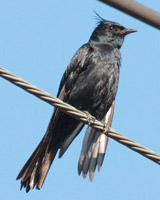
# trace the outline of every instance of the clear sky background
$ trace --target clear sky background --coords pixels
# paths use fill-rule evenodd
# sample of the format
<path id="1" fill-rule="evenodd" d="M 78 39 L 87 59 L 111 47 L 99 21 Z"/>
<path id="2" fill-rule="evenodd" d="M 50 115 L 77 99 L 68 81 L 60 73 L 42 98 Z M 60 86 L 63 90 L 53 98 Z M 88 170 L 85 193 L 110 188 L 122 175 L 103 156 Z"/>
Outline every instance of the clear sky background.
<path id="1" fill-rule="evenodd" d="M 120 75 L 120 82 L 118 92 L 116 99 L 116 105 L 112 127 L 126 136 L 151 149 L 160 154 L 160 66 L 159 62 L 160 54 L 160 34 L 158 30 L 104 4 L 94 0 L 71 0 L 67 1 L 57 0 L 48 0 L 44 1 L 36 0 L 0 0 L 0 65 L 15 74 L 32 83 L 42 89 L 55 96 L 57 92 L 60 80 L 63 73 L 74 54 L 81 45 L 87 42 L 92 32 L 96 25 L 94 10 L 106 19 L 118 22 L 127 27 L 137 29 L 138 32 L 127 36 L 121 49 L 122 57 L 122 65 Z M 77 174 L 77 165 L 81 148 L 84 131 L 78 136 L 69 149 L 61 159 L 56 158 L 50 170 L 43 187 L 40 191 L 33 190 L 26 194 L 24 190 L 20 191 L 20 182 L 16 181 L 16 177 L 22 167 L 38 144 L 45 132 L 53 110 L 52 106 L 42 101 L 0 77 L 0 199 L 32 200 L 39 199 L 54 199 L 58 200 L 65 199 L 73 200 L 90 199 L 111 199 L 128 200 L 143 199 L 147 200 L 154 199 L 159 199 L 160 193 L 160 166 L 116 142 L 110 139 L 106 155 L 102 169 L 100 173 L 96 172 L 93 183 L 89 183 L 88 176 L 86 180 Z M 139 2 L 144 4 L 149 7 L 158 11 L 160 10 L 160 1 L 139 0 Z"/>

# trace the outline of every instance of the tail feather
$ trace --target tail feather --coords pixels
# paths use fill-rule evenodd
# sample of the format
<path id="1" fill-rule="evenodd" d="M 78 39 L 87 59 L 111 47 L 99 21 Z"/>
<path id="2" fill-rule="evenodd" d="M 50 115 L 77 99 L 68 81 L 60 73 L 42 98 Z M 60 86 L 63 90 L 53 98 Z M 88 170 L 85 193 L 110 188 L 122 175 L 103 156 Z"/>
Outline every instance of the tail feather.
<path id="1" fill-rule="evenodd" d="M 80 175 L 83 170 L 84 172 L 84 168 L 87 168 L 83 166 L 85 165 L 86 166 L 87 159 L 89 159 L 90 155 L 89 157 L 90 153 L 89 155 L 89 146 L 91 146 L 94 135 L 92 134 L 91 133 L 92 130 L 95 130 L 90 127 L 88 127 L 85 134 L 83 141 L 82 148 L 78 164 L 78 174 Z"/>
<path id="2" fill-rule="evenodd" d="M 99 151 L 98 153 L 99 147 L 99 138 L 100 140 L 99 134 L 95 134 L 94 142 L 95 141 L 93 144 L 92 149 L 92 156 L 90 161 L 89 170 L 89 177 L 91 182 L 93 181 L 94 173 L 96 168 L 97 162 L 99 156 L 98 155 Z"/>
<path id="3" fill-rule="evenodd" d="M 99 144 L 98 155 L 97 164 L 99 173 L 100 172 L 103 162 L 105 155 L 106 150 L 108 142 L 108 137 L 106 135 L 102 134 L 101 134 L 99 138 Z"/>
<path id="4" fill-rule="evenodd" d="M 59 156 L 59 158 L 61 158 L 68 148 L 77 135 L 78 135 L 84 126 L 84 124 L 83 123 L 79 123 L 77 127 L 73 130 L 67 139 L 65 140 L 60 149 Z"/>
<path id="5" fill-rule="evenodd" d="M 37 189 L 40 189 L 42 186 L 44 182 L 45 178 L 52 163 L 58 150 L 58 144 L 54 145 L 52 143 L 52 148 L 49 149 L 51 141 L 53 136 L 54 124 L 55 124 L 54 121 L 55 114 L 54 112 L 51 119 L 46 133 L 37 147 L 28 160 L 24 166 L 21 170 L 16 179 L 16 180 L 21 179 L 21 190 L 23 187 L 26 188 L 26 192 L 27 192 L 31 189 L 32 189 L 36 186 Z"/>
<path id="6" fill-rule="evenodd" d="M 41 142 L 36 149 L 29 159 L 20 172 L 17 177 L 17 180 L 21 178 L 21 190 L 23 187 L 26 188 L 26 192 L 27 192 L 31 189 L 32 189 L 36 186 L 37 189 L 40 189 L 42 186 L 44 182 L 46 176 L 54 159 L 57 152 L 58 148 L 56 148 L 53 150 L 49 152 L 47 152 L 47 146 L 48 144 L 42 140 Z"/>
<path id="7" fill-rule="evenodd" d="M 46 142 L 47 142 L 49 138 L 46 136 L 48 135 L 47 132 L 37 147 L 28 160 L 24 166 L 21 170 L 17 177 L 17 180 L 21 178 L 23 178 L 24 182 L 25 180 L 26 179 L 27 179 L 32 170 L 33 166 L 32 168 L 33 165 L 34 167 L 37 162 L 37 160 L 42 153 L 43 153 L 44 149 L 45 146 L 46 148 Z M 25 179 L 24 178 L 25 176 Z"/>
<path id="8" fill-rule="evenodd" d="M 48 145 L 49 147 L 49 143 L 51 139 L 51 134 L 50 134 L 52 130 L 50 129 L 53 128 L 52 123 L 53 117 L 54 119 L 54 114 L 53 114 L 47 129 L 46 133 L 39 144 L 30 157 L 21 170 L 18 175 L 16 179 L 17 180 L 21 178 L 22 178 L 23 182 L 27 180 L 27 179 L 30 175 L 35 167 L 36 165 L 37 167 L 39 162 L 40 164 L 40 158 L 41 160 L 44 156 L 45 152 L 47 148 Z"/>
<path id="9" fill-rule="evenodd" d="M 83 143 L 78 165 L 78 174 L 80 175 L 82 171 L 83 177 L 84 178 L 86 178 L 88 171 L 89 173 L 90 181 L 94 180 L 93 179 L 96 167 L 97 165 L 98 169 L 99 172 L 101 169 L 105 155 L 108 142 L 108 137 L 105 135 L 100 133 L 94 129 L 90 127 L 89 126 L 84 137 Z M 113 116 L 114 108 L 114 103 L 113 101 L 112 105 L 109 110 L 106 114 L 104 118 L 104 120 L 110 127 L 111 125 Z"/>
<path id="10" fill-rule="evenodd" d="M 41 188 L 43 184 L 47 174 L 54 159 L 58 149 L 55 149 L 54 152 L 51 152 L 46 155 L 42 161 L 42 165 L 39 172 L 40 173 L 39 176 L 37 185 L 37 189 L 40 189 Z"/>
<path id="11" fill-rule="evenodd" d="M 21 189 L 26 187 L 26 192 L 27 192 L 31 189 L 32 189 L 36 186 L 37 189 L 41 189 L 47 174 L 54 159 L 59 148 L 60 149 L 61 149 L 60 153 L 60 157 L 62 156 L 75 137 L 76 137 L 81 130 L 83 128 L 84 124 L 79 122 L 73 118 L 67 116 L 57 110 L 55 110 L 50 121 L 47 131 L 40 143 L 26 163 L 20 172 L 17 177 L 17 180 L 21 178 Z M 57 121 L 63 121 L 64 123 L 62 124 Z"/>

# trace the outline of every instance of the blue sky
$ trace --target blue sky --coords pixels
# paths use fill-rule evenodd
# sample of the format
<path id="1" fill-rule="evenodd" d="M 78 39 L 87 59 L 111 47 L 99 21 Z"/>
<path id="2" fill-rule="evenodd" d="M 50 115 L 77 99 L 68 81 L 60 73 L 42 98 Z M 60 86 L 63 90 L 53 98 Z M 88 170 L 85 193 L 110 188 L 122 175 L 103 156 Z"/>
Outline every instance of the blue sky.
<path id="1" fill-rule="evenodd" d="M 87 42 L 96 24 L 94 11 L 98 12 L 101 16 L 109 20 L 116 21 L 129 28 L 133 28 L 138 30 L 138 32 L 127 36 L 121 49 L 122 57 L 122 65 L 120 75 L 120 82 L 118 92 L 116 99 L 116 105 L 112 127 L 126 136 L 151 149 L 160 154 L 160 71 L 159 56 L 160 38 L 158 30 L 106 5 L 94 0 L 69 1 L 55 0 L 54 1 L 48 0 L 44 1 L 32 0 L 23 1 L 19 0 L 7 0 L 5 1 L 0 1 L 0 65 L 3 67 L 51 94 L 56 96 L 57 91 L 61 77 L 75 51 L 83 44 Z M 20 183 L 16 181 L 16 177 L 21 168 L 38 144 L 45 132 L 53 110 L 52 106 L 40 100 L 8 82 L 0 77 L 0 87 L 1 91 L 0 104 L 0 155 L 1 159 L 0 172 L 0 199 L 31 199 L 40 199 L 78 199 L 121 199 L 144 199 L 146 200 L 159 198 L 160 192 L 160 166 L 136 153 L 122 145 L 110 139 L 104 163 L 100 173 L 96 173 L 93 183 L 89 182 L 88 178 L 85 180 L 77 175 L 77 164 L 80 152 L 84 131 L 78 136 L 69 149 L 61 159 L 56 158 L 46 179 L 44 186 L 40 191 L 33 190 L 26 194 L 24 190 L 19 191 Z M 160 10 L 160 1 L 138 1 L 153 9 Z"/>

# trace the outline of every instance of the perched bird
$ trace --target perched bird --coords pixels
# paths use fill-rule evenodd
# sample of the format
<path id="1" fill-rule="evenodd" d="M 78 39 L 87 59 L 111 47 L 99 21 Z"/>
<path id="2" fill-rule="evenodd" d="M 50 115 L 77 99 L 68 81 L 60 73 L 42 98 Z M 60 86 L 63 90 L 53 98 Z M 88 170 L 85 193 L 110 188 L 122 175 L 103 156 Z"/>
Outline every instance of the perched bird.
<path id="1" fill-rule="evenodd" d="M 100 17 L 98 25 L 93 32 L 88 42 L 81 47 L 75 54 L 63 75 L 57 96 L 58 98 L 82 111 L 87 111 L 97 119 L 107 121 L 109 116 L 105 113 L 113 113 L 114 102 L 118 87 L 121 58 L 120 52 L 119 50 L 123 43 L 124 38 L 127 34 L 135 32 L 137 30 L 128 29 L 117 23 L 105 20 Z M 21 188 L 25 187 L 27 192 L 35 187 L 38 189 L 42 188 L 43 183 L 58 150 L 60 150 L 59 157 L 61 157 L 74 139 L 83 128 L 84 124 L 67 115 L 55 108 L 46 132 L 40 143 L 22 169 L 16 179 L 21 179 Z M 91 168 L 91 174 L 90 179 L 92 180 L 96 165 L 101 166 L 103 161 L 104 156 L 107 143 L 107 136 L 102 135 L 93 129 L 88 129 L 84 140 L 78 168 L 79 174 L 82 172 L 84 177 Z M 94 155 L 90 155 L 93 149 Z"/>

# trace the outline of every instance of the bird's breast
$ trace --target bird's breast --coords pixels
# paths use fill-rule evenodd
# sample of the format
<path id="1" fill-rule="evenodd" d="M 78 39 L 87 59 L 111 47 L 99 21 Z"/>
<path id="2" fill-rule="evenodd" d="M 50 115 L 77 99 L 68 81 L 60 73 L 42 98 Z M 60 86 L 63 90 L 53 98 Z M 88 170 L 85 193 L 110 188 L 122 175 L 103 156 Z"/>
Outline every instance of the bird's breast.
<path id="1" fill-rule="evenodd" d="M 100 52 L 97 52 L 92 58 L 89 63 L 89 64 L 85 70 L 81 73 L 80 73 L 78 78 L 70 94 L 69 101 L 70 104 L 82 110 L 86 110 L 92 114 L 96 117 L 103 118 L 100 116 L 102 116 L 106 113 L 114 99 L 117 91 L 118 86 L 119 74 L 119 65 L 118 61 L 111 59 L 110 61 L 107 56 L 104 56 L 100 55 Z"/>

